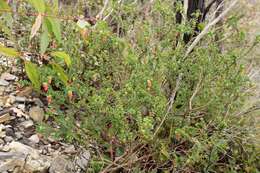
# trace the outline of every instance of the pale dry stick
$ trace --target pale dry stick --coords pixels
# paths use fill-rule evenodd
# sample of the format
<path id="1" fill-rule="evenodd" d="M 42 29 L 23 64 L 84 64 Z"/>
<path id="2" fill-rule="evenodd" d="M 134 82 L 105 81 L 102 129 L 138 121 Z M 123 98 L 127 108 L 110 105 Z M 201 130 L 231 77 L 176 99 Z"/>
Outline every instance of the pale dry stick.
<path id="1" fill-rule="evenodd" d="M 186 59 L 190 53 L 191 53 L 194 48 L 204 36 L 208 33 L 211 28 L 212 27 L 217 24 L 220 20 L 224 18 L 231 9 L 237 4 L 239 0 L 234 0 L 225 11 L 224 11 L 216 18 L 211 22 L 207 24 L 205 28 L 202 31 L 195 39 L 192 43 L 188 48 L 185 54 L 184 59 Z"/>
<path id="2" fill-rule="evenodd" d="M 103 8 L 101 10 L 96 17 L 97 18 L 102 18 L 103 14 L 107 7 L 109 2 L 109 0 L 105 0 Z"/>
<path id="3" fill-rule="evenodd" d="M 192 102 L 194 98 L 197 94 L 201 87 L 202 80 L 203 80 L 202 74 L 201 72 L 199 80 L 196 86 L 195 90 L 192 95 L 189 101 L 189 109 L 192 110 Z"/>
<path id="4" fill-rule="evenodd" d="M 113 9 L 102 19 L 103 21 L 107 20 L 107 19 L 114 11 L 114 9 Z M 122 1 L 123 0 L 118 0 L 118 4 L 120 4 Z"/>
<path id="5" fill-rule="evenodd" d="M 154 138 L 155 136 L 158 132 L 161 127 L 165 121 L 168 115 L 172 109 L 172 107 L 174 103 L 177 92 L 179 89 L 183 74 L 181 72 L 178 76 L 177 81 L 176 79 L 176 84 L 175 88 L 172 93 L 169 101 L 167 105 L 169 105 L 167 111 L 158 127 L 154 133 L 153 136 Z"/>

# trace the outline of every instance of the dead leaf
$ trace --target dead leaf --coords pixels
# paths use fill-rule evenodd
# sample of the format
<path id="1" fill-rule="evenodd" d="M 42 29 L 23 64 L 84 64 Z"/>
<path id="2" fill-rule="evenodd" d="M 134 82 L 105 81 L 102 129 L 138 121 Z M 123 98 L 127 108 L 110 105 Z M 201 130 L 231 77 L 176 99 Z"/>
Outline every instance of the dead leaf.
<path id="1" fill-rule="evenodd" d="M 43 16 L 39 13 L 35 21 L 35 22 L 32 27 L 31 32 L 30 39 L 32 39 L 36 34 L 40 28 L 42 23 Z"/>
<path id="2" fill-rule="evenodd" d="M 0 117 L 0 123 L 4 123 L 4 122 L 12 120 L 11 119 L 11 117 L 9 113 L 8 113 L 6 114 L 5 114 L 1 116 Z"/>
<path id="3" fill-rule="evenodd" d="M 25 87 L 24 89 L 17 93 L 17 96 L 24 97 L 28 97 L 32 94 L 33 90 L 33 88 L 29 86 L 30 87 Z"/>

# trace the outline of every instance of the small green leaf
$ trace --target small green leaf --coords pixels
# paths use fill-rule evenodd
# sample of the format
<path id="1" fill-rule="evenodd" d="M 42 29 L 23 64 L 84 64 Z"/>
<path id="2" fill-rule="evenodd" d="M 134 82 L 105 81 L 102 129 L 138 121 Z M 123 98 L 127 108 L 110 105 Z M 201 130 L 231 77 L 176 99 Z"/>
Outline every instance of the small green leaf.
<path id="1" fill-rule="evenodd" d="M 45 4 L 44 0 L 28 0 L 31 5 L 40 13 L 44 13 L 45 11 Z"/>
<path id="2" fill-rule="evenodd" d="M 51 56 L 57 57 L 64 60 L 67 66 L 70 67 L 71 65 L 71 59 L 69 55 L 64 52 L 58 51 L 54 52 L 53 53 L 52 51 Z"/>
<path id="3" fill-rule="evenodd" d="M 51 28 L 54 35 L 59 43 L 61 43 L 61 29 L 59 20 L 51 18 L 48 18 L 49 23 L 51 24 Z"/>
<path id="4" fill-rule="evenodd" d="M 0 9 L 3 10 L 10 10 L 10 8 L 6 1 L 4 0 L 0 0 Z M 5 12 L 0 12 L 0 15 L 3 13 Z"/>
<path id="5" fill-rule="evenodd" d="M 3 56 L 14 57 L 18 57 L 19 55 L 19 54 L 16 50 L 12 48 L 8 48 L 0 44 L 0 54 L 5 55 Z"/>
<path id="6" fill-rule="evenodd" d="M 49 40 L 48 31 L 46 30 L 41 34 L 40 41 L 40 53 L 43 54 L 45 53 L 47 49 L 49 44 Z"/>
<path id="7" fill-rule="evenodd" d="M 25 70 L 27 75 L 32 83 L 34 88 L 38 90 L 40 90 L 40 80 L 39 71 L 37 65 L 29 61 L 25 61 Z"/>
<path id="8" fill-rule="evenodd" d="M 68 77 L 65 73 L 62 67 L 59 65 L 55 63 L 52 63 L 53 70 L 56 71 L 57 74 L 61 81 L 66 85 L 68 85 Z"/>

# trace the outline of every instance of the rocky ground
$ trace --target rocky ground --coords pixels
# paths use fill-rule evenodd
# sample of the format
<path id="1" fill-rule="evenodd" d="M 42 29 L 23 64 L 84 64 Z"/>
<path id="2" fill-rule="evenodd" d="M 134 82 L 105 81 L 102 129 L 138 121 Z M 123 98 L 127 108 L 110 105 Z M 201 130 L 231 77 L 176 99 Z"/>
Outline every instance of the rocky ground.
<path id="1" fill-rule="evenodd" d="M 46 138 L 36 132 L 36 124 L 41 123 L 44 119 L 44 103 L 38 98 L 33 96 L 32 88 L 28 87 L 20 88 L 18 82 L 19 78 L 15 75 L 17 70 L 12 64 L 16 62 L 7 61 L 4 57 L 0 57 L 1 66 L 9 70 L 0 73 L 0 172 L 3 173 L 31 173 L 35 172 L 40 173 L 82 173 L 86 171 L 90 157 L 90 152 L 84 149 L 79 146 L 69 145 L 60 141 L 56 141 L 50 137 Z"/>

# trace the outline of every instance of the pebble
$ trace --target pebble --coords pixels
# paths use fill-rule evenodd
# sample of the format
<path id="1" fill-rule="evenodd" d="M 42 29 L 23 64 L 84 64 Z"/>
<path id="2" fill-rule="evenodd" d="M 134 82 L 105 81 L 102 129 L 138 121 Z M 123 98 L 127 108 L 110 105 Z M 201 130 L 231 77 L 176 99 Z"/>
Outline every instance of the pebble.
<path id="1" fill-rule="evenodd" d="M 75 147 L 73 146 L 75 145 L 70 145 L 70 146 L 65 148 L 64 153 L 71 154 L 75 153 L 76 151 Z"/>
<path id="2" fill-rule="evenodd" d="M 5 143 L 5 141 L 4 140 L 0 138 L 0 145 L 6 144 Z"/>
<path id="3" fill-rule="evenodd" d="M 26 97 L 24 97 L 16 96 L 15 99 L 16 102 L 26 102 Z"/>
<path id="4" fill-rule="evenodd" d="M 1 79 L 0 80 L 0 86 L 8 86 L 9 84 L 10 83 L 5 80 Z"/>
<path id="5" fill-rule="evenodd" d="M 25 128 L 25 129 L 30 127 L 34 125 L 33 121 L 32 120 L 28 120 L 23 122 L 20 124 L 20 125 Z"/>
<path id="6" fill-rule="evenodd" d="M 3 80 L 9 81 L 13 81 L 17 79 L 17 77 L 16 76 L 6 72 L 2 74 L 0 78 Z"/>
<path id="7" fill-rule="evenodd" d="M 33 143 L 35 144 L 39 143 L 40 140 L 37 134 L 33 135 L 28 139 Z"/>
<path id="8" fill-rule="evenodd" d="M 19 139 L 23 138 L 22 132 L 15 132 L 15 136 L 17 140 L 18 139 L 19 141 Z"/>
<path id="9" fill-rule="evenodd" d="M 33 107 L 32 107 L 29 112 L 29 116 L 36 122 L 42 122 L 44 118 L 44 113 L 43 109 L 37 106 Z"/>
<path id="10" fill-rule="evenodd" d="M 11 128 L 7 128 L 6 127 L 5 132 L 7 136 L 15 137 L 15 134 L 13 129 Z"/>
<path id="11" fill-rule="evenodd" d="M 5 142 L 8 143 L 13 141 L 13 138 L 10 136 L 6 136 L 4 139 Z"/>

